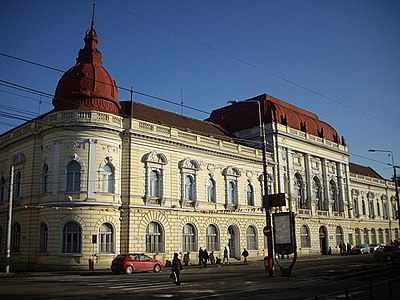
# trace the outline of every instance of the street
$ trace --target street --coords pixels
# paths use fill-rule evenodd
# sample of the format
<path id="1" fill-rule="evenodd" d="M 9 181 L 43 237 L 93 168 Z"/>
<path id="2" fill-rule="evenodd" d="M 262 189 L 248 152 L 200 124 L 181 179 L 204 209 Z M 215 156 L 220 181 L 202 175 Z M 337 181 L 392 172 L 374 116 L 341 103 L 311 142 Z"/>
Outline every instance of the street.
<path id="1" fill-rule="evenodd" d="M 251 261 L 247 265 L 239 262 L 218 267 L 213 265 L 207 267 L 191 266 L 183 270 L 181 275 L 182 285 L 177 287 L 169 280 L 169 268 L 158 274 L 150 273 L 139 273 L 130 275 L 122 274 L 115 275 L 105 271 L 26 273 L 6 275 L 2 273 L 0 277 L 0 298 L 5 299 L 91 299 L 99 298 L 110 299 L 129 299 L 133 296 L 137 299 L 157 299 L 161 298 L 180 299 L 208 299 L 212 298 L 225 299 L 260 299 L 268 297 L 268 299 L 304 299 L 308 298 L 331 299 L 328 294 L 340 291 L 343 298 L 346 288 L 352 299 L 372 299 L 364 293 L 371 292 L 378 293 L 375 299 L 396 299 L 393 295 L 397 295 L 400 291 L 397 284 L 392 284 L 390 292 L 388 280 L 400 280 L 400 274 L 397 270 L 400 266 L 400 262 L 392 262 L 374 261 L 371 255 L 354 255 L 350 256 L 323 256 L 312 259 L 299 259 L 294 268 L 291 277 L 283 277 L 276 265 L 276 277 L 269 277 L 264 268 L 262 261 Z"/>

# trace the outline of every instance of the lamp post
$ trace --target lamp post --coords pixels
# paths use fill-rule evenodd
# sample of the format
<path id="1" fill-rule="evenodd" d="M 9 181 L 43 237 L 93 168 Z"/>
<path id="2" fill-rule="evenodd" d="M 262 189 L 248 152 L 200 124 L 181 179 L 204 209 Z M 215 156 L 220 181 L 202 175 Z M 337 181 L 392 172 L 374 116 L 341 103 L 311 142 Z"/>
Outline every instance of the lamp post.
<path id="1" fill-rule="evenodd" d="M 387 155 L 390 155 L 392 160 L 392 162 L 391 166 L 393 167 L 393 171 L 395 184 L 395 195 L 397 203 L 397 216 L 399 224 L 399 230 L 400 228 L 400 201 L 398 191 L 398 186 L 397 179 L 396 168 L 398 168 L 399 167 L 395 165 L 394 159 L 393 152 L 389 150 L 384 150 L 370 149 L 367 151 L 372 152 L 377 152 L 390 153 Z M 388 165 L 390 165 L 389 163 Z"/>
<path id="2" fill-rule="evenodd" d="M 267 243 L 268 257 L 271 264 L 269 270 L 269 275 L 271 278 L 274 274 L 273 266 L 274 262 L 273 257 L 272 230 L 271 214 L 270 213 L 271 204 L 268 197 L 268 185 L 267 170 L 266 147 L 266 140 L 263 119 L 262 121 L 261 105 L 258 100 L 249 100 L 243 101 L 234 100 L 226 102 L 233 105 L 243 103 L 257 103 L 258 107 L 259 129 L 259 134 L 262 141 L 262 154 L 263 174 L 264 194 L 263 199 L 263 203 L 266 213 Z"/>

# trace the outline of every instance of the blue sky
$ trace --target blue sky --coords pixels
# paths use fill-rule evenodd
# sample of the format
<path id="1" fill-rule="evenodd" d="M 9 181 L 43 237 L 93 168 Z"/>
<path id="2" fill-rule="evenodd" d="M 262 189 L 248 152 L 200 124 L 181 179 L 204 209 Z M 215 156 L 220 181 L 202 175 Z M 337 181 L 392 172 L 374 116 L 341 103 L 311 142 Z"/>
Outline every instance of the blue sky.
<path id="1" fill-rule="evenodd" d="M 396 164 L 400 164 L 400 81 L 400 1 L 362 1 L 228 0 L 178 0 L 170 1 L 96 0 L 95 26 L 99 39 L 98 49 L 102 52 L 104 65 L 119 87 L 119 100 L 129 100 L 130 95 L 123 88 L 137 90 L 133 100 L 180 113 L 182 107 L 140 95 L 144 93 L 198 109 L 183 108 L 183 113 L 194 118 L 203 119 L 214 109 L 224 106 L 228 100 L 242 100 L 264 93 L 271 95 L 317 114 L 320 119 L 330 124 L 348 141 L 352 162 L 372 167 L 386 178 L 391 177 L 392 169 L 384 164 L 392 160 L 383 153 L 368 153 L 369 148 L 393 150 Z M 53 1 L 3 0 L 0 5 L 0 53 L 13 56 L 66 71 L 74 65 L 79 49 L 84 46 L 83 37 L 91 23 L 92 0 Z M 0 134 L 21 123 L 18 119 L 6 117 L 3 112 L 34 116 L 52 110 L 51 99 L 43 95 L 28 93 L 4 85 L 4 81 L 52 94 L 62 73 L 35 66 L 0 55 Z"/>

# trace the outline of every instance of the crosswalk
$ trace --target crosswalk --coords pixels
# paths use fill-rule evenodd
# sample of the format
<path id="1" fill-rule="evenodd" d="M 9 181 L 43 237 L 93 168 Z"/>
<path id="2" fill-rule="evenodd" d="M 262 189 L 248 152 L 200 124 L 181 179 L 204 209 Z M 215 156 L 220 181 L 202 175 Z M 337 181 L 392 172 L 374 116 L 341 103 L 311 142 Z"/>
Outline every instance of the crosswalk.
<path id="1" fill-rule="evenodd" d="M 152 279 L 144 278 L 137 278 L 130 276 L 129 278 L 107 279 L 109 278 L 68 278 L 61 281 L 67 283 L 71 283 L 90 287 L 101 288 L 107 288 L 111 290 L 122 290 L 126 291 L 143 290 L 153 290 L 164 289 L 175 285 L 167 278 L 156 278 Z"/>

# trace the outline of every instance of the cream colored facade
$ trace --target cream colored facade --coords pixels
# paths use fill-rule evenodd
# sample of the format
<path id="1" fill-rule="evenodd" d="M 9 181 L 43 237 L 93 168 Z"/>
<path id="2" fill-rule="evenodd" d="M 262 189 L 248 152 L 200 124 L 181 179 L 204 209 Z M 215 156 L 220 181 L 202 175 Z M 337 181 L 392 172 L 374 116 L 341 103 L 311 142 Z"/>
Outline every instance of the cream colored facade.
<path id="1" fill-rule="evenodd" d="M 107 269 L 115 255 L 122 252 L 145 252 L 163 262 L 171 260 L 174 252 L 190 252 L 192 263 L 196 263 L 199 246 L 220 258 L 225 247 L 229 249 L 230 258 L 239 260 L 242 249 L 247 248 L 251 259 L 262 259 L 266 254 L 266 239 L 263 234 L 266 218 L 261 201 L 263 193 L 262 153 L 255 143 L 244 146 L 243 141 L 259 140 L 259 126 L 235 132 L 236 137 L 216 125 L 142 105 L 142 114 L 126 113 L 125 105 L 120 105 L 115 84 L 101 64 L 101 56 L 96 48 L 97 36 L 93 26 L 85 35 L 85 48 L 80 51 L 76 65 L 64 74 L 57 87 L 54 100 L 55 110 L 0 135 L 0 249 L 6 249 L 8 235 L 11 239 L 11 270 L 89 269 L 88 260 L 94 258 L 95 268 Z M 268 193 L 286 193 L 286 206 L 274 208 L 270 212 L 291 211 L 295 213 L 297 248 L 300 255 L 319 255 L 339 251 L 337 245 L 341 242 L 353 244 L 381 242 L 386 243 L 398 238 L 398 225 L 395 213 L 397 209 L 393 184 L 389 181 L 351 173 L 349 167 L 349 152 L 346 146 L 276 122 L 265 123 L 268 144 L 267 155 Z M 11 228 L 7 228 L 9 197 L 13 200 Z M 2 266 L 5 261 L 5 251 L 0 256 Z M 106 82 L 91 79 L 101 76 Z M 163 122 L 154 116 L 160 116 L 168 121 Z"/>

